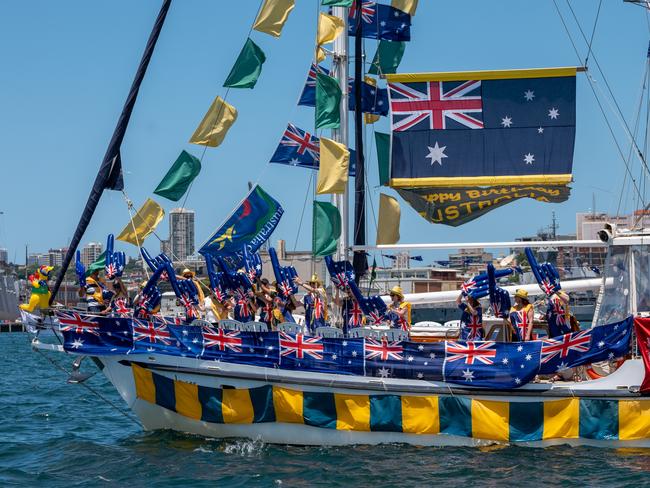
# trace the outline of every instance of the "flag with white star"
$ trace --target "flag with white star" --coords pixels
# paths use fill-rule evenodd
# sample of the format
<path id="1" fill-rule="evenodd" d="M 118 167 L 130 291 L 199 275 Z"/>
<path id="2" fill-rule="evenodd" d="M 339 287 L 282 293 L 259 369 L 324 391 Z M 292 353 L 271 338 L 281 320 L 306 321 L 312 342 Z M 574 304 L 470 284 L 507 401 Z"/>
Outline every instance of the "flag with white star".
<path id="1" fill-rule="evenodd" d="M 576 68 L 542 69 L 445 73 L 387 74 L 392 135 L 389 186 L 394 188 L 429 222 L 456 226 L 461 225 L 517 199 L 530 198 L 543 202 L 562 202 L 568 198 L 572 172 L 576 117 Z"/>
<path id="2" fill-rule="evenodd" d="M 366 348 L 366 372 L 367 376 L 386 378 L 396 378 L 419 379 L 431 381 L 443 381 L 442 371 L 445 355 L 444 342 L 429 343 L 403 342 L 392 343 L 387 340 L 384 344 L 380 341 L 367 341 Z M 393 354 L 390 354 L 392 348 Z"/>
<path id="3" fill-rule="evenodd" d="M 371 0 L 356 0 L 349 9 L 348 30 L 349 35 L 356 36 L 359 30 L 361 30 L 361 37 L 371 39 L 375 39 L 391 41 L 410 41 L 411 35 L 410 31 L 411 23 L 411 16 L 407 13 L 388 5 L 381 4 Z M 360 28 L 357 26 L 356 13 L 356 1 L 362 1 L 361 10 Z"/>
<path id="4" fill-rule="evenodd" d="M 595 362 L 617 359 L 623 357 L 629 353 L 631 336 L 633 327 L 633 318 L 630 316 L 625 320 L 551 338 L 545 338 L 540 341 L 542 344 L 539 373 L 544 374 L 551 374 L 566 369 Z"/>
<path id="5" fill-rule="evenodd" d="M 364 338 L 336 338 L 314 337 L 298 334 L 291 334 L 279 333 L 280 351 L 280 367 L 284 369 L 303 370 L 318 372 L 338 374 L 349 374 L 364 375 Z"/>
<path id="6" fill-rule="evenodd" d="M 538 372 L 540 357 L 540 345 L 538 341 L 515 343 L 503 343 L 487 341 L 445 341 L 445 355 L 443 371 L 445 381 L 462 385 L 492 388 L 516 388 L 531 381 Z"/>
<path id="7" fill-rule="evenodd" d="M 71 311 L 56 312 L 64 342 L 63 347 L 68 352 L 92 355 L 103 355 L 126 354 L 132 349 L 133 345 L 131 330 L 129 326 L 129 319 L 113 317 L 93 316 Z"/>
<path id="8" fill-rule="evenodd" d="M 388 75 L 392 127 L 391 186 L 404 188 L 480 184 L 565 184 L 571 181 L 576 119 L 576 91 L 575 68 L 542 69 L 459 73 L 405 74 Z"/>

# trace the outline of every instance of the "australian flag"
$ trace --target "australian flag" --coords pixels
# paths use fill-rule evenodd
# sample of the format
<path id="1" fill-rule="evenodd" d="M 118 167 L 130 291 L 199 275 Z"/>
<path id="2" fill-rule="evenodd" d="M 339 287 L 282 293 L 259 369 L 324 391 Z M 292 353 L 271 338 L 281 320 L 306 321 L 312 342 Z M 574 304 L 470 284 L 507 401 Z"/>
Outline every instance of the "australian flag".
<path id="1" fill-rule="evenodd" d="M 601 361 L 611 360 L 623 357 L 629 352 L 633 321 L 632 316 L 622 321 L 576 332 L 552 338 L 541 339 L 541 350 L 540 373 L 549 374 L 585 364 Z"/>
<path id="2" fill-rule="evenodd" d="M 422 343 L 395 341 L 389 341 L 385 336 L 380 339 L 367 338 L 365 347 L 366 375 L 384 378 L 397 378 L 420 379 L 435 381 L 443 381 L 442 373 L 445 356 L 444 342 Z"/>
<path id="3" fill-rule="evenodd" d="M 374 1 L 363 0 L 361 7 L 361 36 L 365 38 L 392 41 L 410 41 L 411 16 L 400 10 L 388 5 L 379 4 Z M 349 9 L 348 30 L 349 35 L 357 36 L 356 2 L 360 0 L 356 0 Z"/>
<path id="4" fill-rule="evenodd" d="M 384 116 L 388 115 L 389 108 L 388 95 L 388 90 L 384 88 L 379 88 L 367 82 L 362 82 L 362 112 Z M 327 68 L 313 63 L 310 68 L 306 82 L 299 100 L 298 105 L 314 107 L 316 102 L 316 77 L 317 73 L 329 74 Z M 348 102 L 349 110 L 355 111 L 354 86 L 354 79 L 349 77 L 348 84 L 348 91 L 349 95 Z"/>
<path id="5" fill-rule="evenodd" d="M 275 152 L 271 158 L 270 162 L 312 169 L 318 169 L 320 158 L 320 139 L 316 136 L 305 131 L 290 123 L 285 131 Z M 355 151 L 350 148 L 350 159 L 349 176 L 355 176 L 355 168 L 354 163 L 356 159 Z"/>
<path id="6" fill-rule="evenodd" d="M 69 352 L 92 355 L 103 354 L 127 354 L 133 347 L 131 330 L 129 326 L 129 319 L 124 318 L 93 316 L 84 314 L 74 311 L 57 311 L 56 315 L 59 322 L 59 327 L 64 339 L 64 349 Z"/>
<path id="7" fill-rule="evenodd" d="M 340 290 L 344 291 L 348 288 L 350 281 L 354 281 L 354 273 L 352 264 L 347 261 L 334 261 L 331 256 L 325 256 L 325 262 L 333 284 Z"/>
<path id="8" fill-rule="evenodd" d="M 355 338 L 343 339 L 335 338 L 313 337 L 302 334 L 292 334 L 279 332 L 280 364 L 283 369 L 307 369 L 311 371 L 326 372 L 338 374 L 353 374 L 362 375 L 364 370 L 364 360 L 363 356 L 364 344 L 364 338 Z"/>
<path id="9" fill-rule="evenodd" d="M 538 341 L 515 343 L 503 343 L 488 341 L 445 341 L 445 359 L 443 372 L 445 381 L 468 386 L 478 386 L 492 388 L 516 388 L 531 381 L 538 372 L 540 357 L 540 345 Z"/>
<path id="10" fill-rule="evenodd" d="M 537 70 L 540 77 L 510 78 L 512 72 L 498 73 L 503 79 L 448 81 L 432 80 L 413 82 L 389 82 L 392 126 L 391 179 L 423 179 L 423 186 L 431 186 L 430 178 L 444 178 L 442 185 L 451 183 L 448 178 L 456 178 L 459 183 L 470 177 L 492 177 L 507 176 L 528 177 L 527 182 L 547 183 L 546 175 L 562 175 L 567 183 L 571 177 L 575 132 L 575 71 L 564 70 L 554 73 L 549 70 Z"/>

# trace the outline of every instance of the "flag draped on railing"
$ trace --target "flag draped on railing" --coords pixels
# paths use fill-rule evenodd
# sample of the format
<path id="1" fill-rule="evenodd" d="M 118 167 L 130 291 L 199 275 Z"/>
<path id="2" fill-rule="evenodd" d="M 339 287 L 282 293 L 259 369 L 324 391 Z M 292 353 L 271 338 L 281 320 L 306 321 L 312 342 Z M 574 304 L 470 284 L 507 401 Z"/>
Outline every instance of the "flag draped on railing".
<path id="1" fill-rule="evenodd" d="M 500 343 L 489 341 L 447 341 L 432 343 L 344 338 L 327 338 L 280 332 L 253 332 L 233 331 L 207 326 L 186 326 L 173 319 L 155 318 L 134 320 L 116 317 L 99 317 L 65 311 L 57 313 L 64 339 L 64 349 L 71 353 L 96 356 L 149 354 L 156 353 L 265 367 L 321 373 L 439 381 L 480 388 L 513 389 L 530 382 L 538 373 L 549 373 L 598 361 L 623 357 L 629 352 L 633 317 L 617 323 L 597 327 L 557 338 L 516 343 Z"/>

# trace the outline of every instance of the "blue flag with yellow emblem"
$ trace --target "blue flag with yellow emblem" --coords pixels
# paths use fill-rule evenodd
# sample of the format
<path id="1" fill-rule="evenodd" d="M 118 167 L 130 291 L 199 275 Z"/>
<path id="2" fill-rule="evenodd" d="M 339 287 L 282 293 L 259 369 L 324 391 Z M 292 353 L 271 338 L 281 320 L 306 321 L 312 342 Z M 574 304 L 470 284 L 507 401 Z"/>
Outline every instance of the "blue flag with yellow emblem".
<path id="1" fill-rule="evenodd" d="M 199 253 L 205 256 L 209 255 L 216 256 L 236 256 L 241 259 L 242 248 L 246 245 L 250 252 L 256 252 L 264 242 L 266 242 L 276 227 L 283 213 L 283 209 L 278 202 L 265 192 L 259 185 L 255 185 L 243 201 L 209 239 L 199 248 Z"/>

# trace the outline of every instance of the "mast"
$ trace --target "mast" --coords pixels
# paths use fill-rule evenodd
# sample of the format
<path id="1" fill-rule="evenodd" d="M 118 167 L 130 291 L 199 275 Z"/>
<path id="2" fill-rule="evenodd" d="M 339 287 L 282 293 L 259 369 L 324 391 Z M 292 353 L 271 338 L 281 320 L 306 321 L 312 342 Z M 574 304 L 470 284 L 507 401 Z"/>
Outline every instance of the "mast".
<path id="1" fill-rule="evenodd" d="M 116 127 L 98 172 L 83 212 L 64 258 L 51 295 L 50 304 L 53 303 L 69 265 L 86 230 L 103 193 L 105 189 L 120 191 L 124 190 L 121 162 L 120 147 L 124 137 L 139 90 L 172 0 L 164 0 L 146 46 L 132 85 Z"/>
<path id="2" fill-rule="evenodd" d="M 362 50 L 363 44 L 362 30 L 363 26 L 362 17 L 362 1 L 358 0 L 354 4 L 356 10 L 354 18 L 356 23 L 355 50 L 354 94 L 355 100 L 355 143 L 356 155 L 355 178 L 355 194 L 354 203 L 355 207 L 354 224 L 354 246 L 362 246 L 366 244 L 366 219 L 365 212 L 366 208 L 365 189 L 365 165 L 363 147 L 363 121 L 362 98 L 363 68 L 363 54 Z M 355 251 L 353 258 L 353 267 L 357 285 L 367 269 L 367 260 L 365 251 Z"/>
<path id="3" fill-rule="evenodd" d="M 333 50 L 333 70 L 342 92 L 340 107 L 340 129 L 332 129 L 332 138 L 349 148 L 348 114 L 348 67 L 349 63 L 348 54 L 348 9 L 344 7 L 332 7 L 332 14 L 342 20 L 344 24 L 343 33 L 334 41 Z M 346 185 L 345 193 L 332 195 L 332 204 L 336 206 L 341 216 L 341 234 L 335 256 L 335 260 L 347 260 L 349 243 L 349 198 L 348 185 Z"/>

